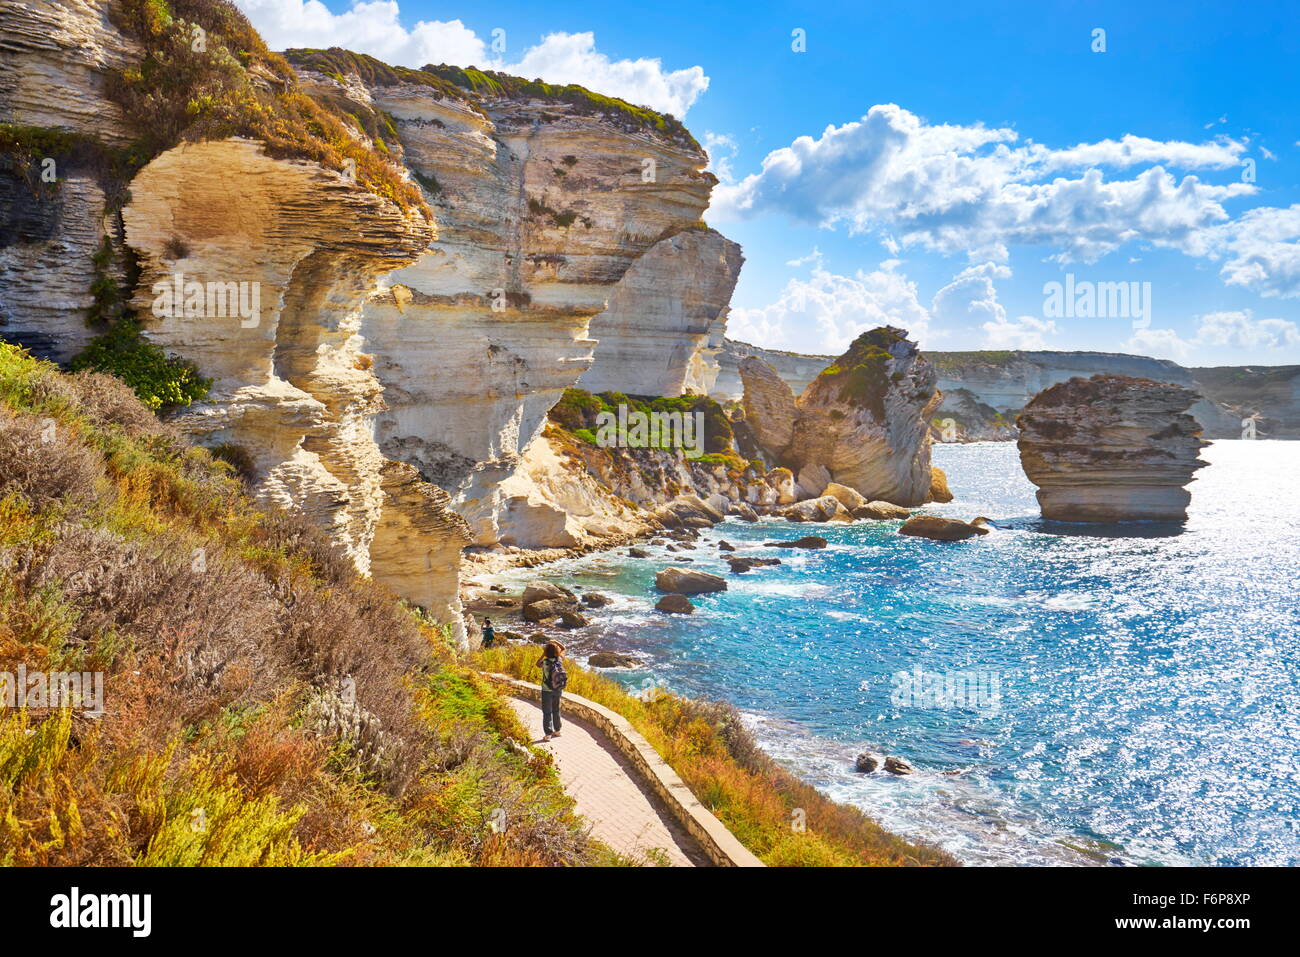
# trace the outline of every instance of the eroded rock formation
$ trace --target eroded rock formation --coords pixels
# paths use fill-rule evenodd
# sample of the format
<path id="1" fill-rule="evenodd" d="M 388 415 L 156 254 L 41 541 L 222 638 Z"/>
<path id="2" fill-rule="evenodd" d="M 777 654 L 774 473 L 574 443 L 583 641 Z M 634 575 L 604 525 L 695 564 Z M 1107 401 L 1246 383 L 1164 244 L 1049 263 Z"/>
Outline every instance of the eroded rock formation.
<path id="1" fill-rule="evenodd" d="M 385 456 L 408 462 L 453 495 L 454 506 L 469 520 L 478 545 L 511 541 L 564 546 L 574 532 L 553 505 L 508 486 L 555 401 L 590 367 L 597 341 L 588 324 L 610 306 L 611 356 L 603 374 L 626 378 L 629 366 L 642 369 L 639 341 L 657 335 L 653 349 L 662 366 L 619 388 L 681 392 L 696 351 L 725 310 L 740 262 L 738 247 L 711 230 L 695 229 L 715 182 L 699 144 L 680 131 L 619 123 L 555 99 L 477 93 L 423 81 L 420 76 L 364 82 L 357 76 L 334 77 L 304 67 L 302 74 L 317 93 L 379 108 L 392 118 L 407 164 L 423 185 L 439 220 L 439 236 L 415 263 L 392 274 L 366 304 L 361 328 L 388 406 L 378 421 L 378 441 Z"/>
<path id="2" fill-rule="evenodd" d="M 1030 401 L 1017 419 L 1021 433 L 1018 444 L 1025 473 L 1038 488 L 1037 495 L 1044 518 L 1074 522 L 1185 521 L 1191 492 L 1185 487 L 1204 463 L 1197 454 L 1204 445 L 1199 424 L 1187 411 L 1198 398 L 1192 390 L 1173 384 L 1123 376 L 1097 375 L 1087 379 L 1074 378 L 1045 390 Z"/>
<path id="3" fill-rule="evenodd" d="M 922 504 L 930 499 L 933 479 L 930 462 L 930 418 L 940 402 L 934 369 L 902 330 L 886 326 L 863 334 L 795 399 L 777 372 L 755 357 L 743 360 L 739 370 L 745 386 L 745 424 L 770 459 L 797 472 L 800 498 L 821 496 L 831 481 L 850 488 L 867 499 L 908 506 Z"/>
<path id="4" fill-rule="evenodd" d="M 329 531 L 363 573 L 371 571 L 370 549 L 383 507 L 381 473 L 385 460 L 373 438 L 375 417 L 383 408 L 382 389 L 359 337 L 361 304 L 380 277 L 416 257 L 434 234 L 429 222 L 318 166 L 269 158 L 255 141 L 235 139 L 181 145 L 157 157 L 132 181 L 132 201 L 122 212 L 128 242 L 139 256 L 141 275 L 134 304 L 152 341 L 195 362 L 214 382 L 210 396 L 180 417 L 181 426 L 208 445 L 237 444 L 251 457 L 259 495 L 284 507 L 300 509 Z M 173 291 L 179 275 L 186 287 L 203 290 L 197 311 L 159 300 Z M 224 294 L 224 310 L 209 309 L 208 292 Z"/>
<path id="5" fill-rule="evenodd" d="M 92 301 L 90 283 L 106 228 L 107 183 L 88 150 L 76 151 L 78 155 L 54 156 L 43 150 L 28 155 L 0 153 L 0 336 L 24 346 L 40 357 L 64 362 L 80 351 L 93 335 L 84 321 Z M 0 122 L 35 129 L 47 129 L 117 147 L 131 138 L 119 109 L 103 93 L 105 74 L 137 60 L 141 53 L 134 42 L 120 34 L 107 19 L 108 4 L 99 0 L 0 0 Z M 57 184 L 46 182 L 47 176 L 57 177 Z"/>
<path id="6" fill-rule="evenodd" d="M 669 396 L 692 392 L 704 394 L 717 374 L 718 333 L 725 327 L 725 316 L 743 261 L 739 245 L 711 229 L 691 228 L 657 243 L 636 261 L 611 292 L 608 307 L 591 321 L 590 336 L 598 341 L 594 362 L 577 383 L 590 392 L 616 391 L 639 396 Z"/>

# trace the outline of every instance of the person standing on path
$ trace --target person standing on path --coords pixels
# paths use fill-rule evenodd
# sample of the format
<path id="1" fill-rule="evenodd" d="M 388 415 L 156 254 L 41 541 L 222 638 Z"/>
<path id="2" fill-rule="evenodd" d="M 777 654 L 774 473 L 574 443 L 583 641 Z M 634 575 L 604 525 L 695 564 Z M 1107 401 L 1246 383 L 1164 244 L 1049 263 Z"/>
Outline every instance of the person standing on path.
<path id="1" fill-rule="evenodd" d="M 482 647 L 485 649 L 491 648 L 495 640 L 495 633 L 490 619 L 485 617 L 483 621 L 482 634 Z"/>
<path id="2" fill-rule="evenodd" d="M 553 638 L 545 644 L 542 657 L 538 662 L 542 672 L 541 706 L 543 715 L 543 741 L 548 741 L 561 734 L 561 723 L 560 706 L 562 693 L 567 683 L 567 673 L 564 668 L 562 657 L 564 645 Z"/>

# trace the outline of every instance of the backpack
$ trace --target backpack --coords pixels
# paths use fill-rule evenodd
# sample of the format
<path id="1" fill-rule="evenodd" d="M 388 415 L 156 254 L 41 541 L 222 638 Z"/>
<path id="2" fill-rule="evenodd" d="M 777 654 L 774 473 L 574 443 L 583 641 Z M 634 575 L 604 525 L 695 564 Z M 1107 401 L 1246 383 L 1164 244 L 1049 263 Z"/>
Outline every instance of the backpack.
<path id="1" fill-rule="evenodd" d="M 556 691 L 563 691 L 567 685 L 567 674 L 560 659 L 546 659 L 544 665 L 543 685 L 549 690 Z"/>

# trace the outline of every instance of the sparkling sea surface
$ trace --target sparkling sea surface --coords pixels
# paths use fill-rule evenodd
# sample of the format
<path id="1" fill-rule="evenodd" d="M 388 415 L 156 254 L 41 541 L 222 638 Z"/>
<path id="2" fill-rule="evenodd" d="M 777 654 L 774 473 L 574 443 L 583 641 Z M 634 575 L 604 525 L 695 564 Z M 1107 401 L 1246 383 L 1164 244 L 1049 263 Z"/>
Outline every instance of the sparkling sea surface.
<path id="1" fill-rule="evenodd" d="M 764 747 L 794 772 L 838 800 L 860 805 L 891 830 L 938 844 L 970 864 L 1300 864 L 1300 441 L 1218 441 L 1200 453 L 1211 464 L 1196 475 L 1187 525 L 1068 526 L 1043 522 L 1013 443 L 937 446 L 934 461 L 947 472 L 956 501 L 925 510 L 967 519 L 985 515 L 998 526 L 985 537 L 948 544 L 896 535 L 900 521 L 828 525 L 727 522 L 702 535 L 688 567 L 726 575 L 727 592 L 696 597 L 693 617 L 653 612 L 655 572 L 678 557 L 655 547 L 648 559 L 630 559 L 624 548 L 501 577 L 502 582 L 550 579 L 615 598 L 569 646 L 578 661 L 597 648 L 629 652 L 645 661 L 644 668 L 606 672 L 632 688 L 660 685 L 691 696 L 725 699 L 742 709 Z M 855 774 L 852 760 L 861 749 L 899 755 L 918 770 L 912 777 Z M 721 538 L 745 554 L 780 556 L 784 564 L 733 575 L 714 545 Z M 821 534 L 831 545 L 820 551 L 776 550 L 762 542 Z"/>

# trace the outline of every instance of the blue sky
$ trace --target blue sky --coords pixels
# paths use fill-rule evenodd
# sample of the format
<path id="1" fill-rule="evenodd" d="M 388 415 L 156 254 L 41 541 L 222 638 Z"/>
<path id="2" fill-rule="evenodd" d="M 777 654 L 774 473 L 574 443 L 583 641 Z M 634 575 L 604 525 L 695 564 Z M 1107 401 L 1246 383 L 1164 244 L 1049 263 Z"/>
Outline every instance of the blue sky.
<path id="1" fill-rule="evenodd" d="M 1194 364 L 1300 363 L 1300 20 L 1289 3 L 1012 2 L 889 4 L 492 2 L 237 0 L 274 46 L 338 44 L 415 67 L 431 60 L 507 68 L 561 82 L 577 82 L 685 116 L 688 127 L 709 146 L 722 181 L 707 220 L 744 246 L 747 261 L 733 303 L 732 329 L 758 344 L 818 352 L 838 352 L 856 332 L 888 319 L 911 329 L 928 349 L 1045 348 L 1142 352 Z M 1120 316 L 1051 314 L 1043 286 L 1071 274 L 1075 283 L 1132 283 L 1140 297 Z M 805 31 L 806 51 L 791 49 L 795 29 Z"/>

